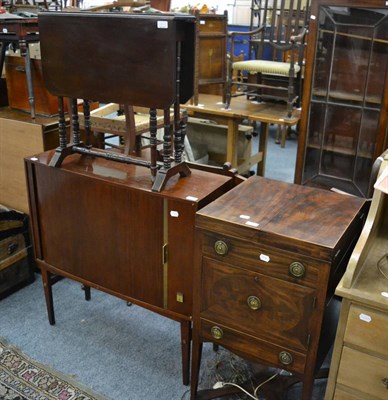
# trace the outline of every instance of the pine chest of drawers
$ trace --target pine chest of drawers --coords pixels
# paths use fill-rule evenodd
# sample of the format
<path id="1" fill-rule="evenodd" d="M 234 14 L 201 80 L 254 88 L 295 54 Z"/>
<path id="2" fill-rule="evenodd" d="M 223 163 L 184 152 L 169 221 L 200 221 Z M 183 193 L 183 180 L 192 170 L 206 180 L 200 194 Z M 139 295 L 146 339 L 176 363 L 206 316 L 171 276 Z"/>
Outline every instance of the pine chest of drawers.
<path id="1" fill-rule="evenodd" d="M 388 193 L 386 184 L 380 184 L 374 191 L 372 201 L 366 222 L 355 247 L 345 273 L 336 289 L 336 294 L 342 298 L 341 312 L 330 367 L 330 373 L 325 396 L 325 400 L 358 400 L 363 399 L 386 400 L 388 393 L 388 283 L 387 279 L 388 265 Z M 380 162 L 379 174 L 388 173 L 388 149 L 384 155 L 376 160 L 374 168 Z"/>
<path id="2" fill-rule="evenodd" d="M 254 176 L 197 212 L 196 222 L 197 238 L 197 255 L 195 277 L 193 357 L 192 374 L 192 398 L 214 398 L 214 393 L 209 397 L 201 396 L 197 389 L 202 343 L 213 342 L 258 363 L 286 370 L 300 377 L 303 384 L 303 400 L 310 398 L 315 375 L 334 339 L 338 312 L 338 302 L 333 298 L 334 290 L 345 269 L 349 257 L 361 230 L 368 205 L 361 199 L 318 189 L 275 181 Z"/>

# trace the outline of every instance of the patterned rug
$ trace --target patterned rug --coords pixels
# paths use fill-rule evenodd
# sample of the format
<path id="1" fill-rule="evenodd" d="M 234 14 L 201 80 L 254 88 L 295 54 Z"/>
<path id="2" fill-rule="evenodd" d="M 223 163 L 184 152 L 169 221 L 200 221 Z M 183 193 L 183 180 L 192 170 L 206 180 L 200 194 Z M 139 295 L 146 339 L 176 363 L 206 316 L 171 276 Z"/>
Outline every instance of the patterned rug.
<path id="1" fill-rule="evenodd" d="M 0 340 L 0 400 L 107 400 L 107 398 L 92 392 L 90 389 L 83 388 L 82 385 L 73 381 L 69 378 L 51 370 L 33 361 L 12 346 Z"/>

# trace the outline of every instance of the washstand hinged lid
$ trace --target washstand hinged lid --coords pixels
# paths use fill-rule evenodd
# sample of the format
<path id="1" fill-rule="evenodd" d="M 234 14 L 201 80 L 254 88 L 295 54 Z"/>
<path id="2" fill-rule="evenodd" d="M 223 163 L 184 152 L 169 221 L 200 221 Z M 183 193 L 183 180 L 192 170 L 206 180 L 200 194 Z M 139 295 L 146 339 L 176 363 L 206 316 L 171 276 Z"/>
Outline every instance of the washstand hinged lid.
<path id="1" fill-rule="evenodd" d="M 252 176 L 238 186 L 197 212 L 197 227 L 212 230 L 226 235 L 239 237 L 268 246 L 281 248 L 286 242 L 288 249 L 300 253 L 330 259 L 346 237 L 346 233 L 352 231 L 351 227 L 360 223 L 360 218 L 365 213 L 366 203 L 365 199 L 320 189 L 272 180 L 257 176 Z"/>

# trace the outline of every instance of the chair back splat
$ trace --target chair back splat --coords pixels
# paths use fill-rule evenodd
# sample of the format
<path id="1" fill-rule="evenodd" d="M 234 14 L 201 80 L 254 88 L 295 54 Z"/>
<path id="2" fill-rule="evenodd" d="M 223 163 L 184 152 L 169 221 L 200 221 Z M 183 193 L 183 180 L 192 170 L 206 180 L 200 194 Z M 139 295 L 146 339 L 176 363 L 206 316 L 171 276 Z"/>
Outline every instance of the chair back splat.
<path id="1" fill-rule="evenodd" d="M 195 52 L 195 17 L 189 15 L 74 12 L 65 13 L 55 12 L 41 12 L 38 17 L 40 34 L 43 74 L 46 87 L 53 94 L 59 98 L 59 121 L 64 121 L 63 97 L 73 99 L 71 122 L 74 140 L 72 144 L 67 143 L 65 123 L 60 123 L 60 144 L 51 161 L 52 166 L 59 167 L 66 156 L 73 153 L 87 154 L 93 156 L 146 167 L 150 169 L 153 183 L 152 191 L 160 191 L 171 176 L 178 173 L 182 176 L 190 175 L 190 169 L 182 160 L 183 126 L 180 103 L 186 103 L 193 95 L 194 60 Z M 123 104 L 129 112 L 134 106 L 150 108 L 150 161 L 133 156 L 136 140 L 129 138 L 125 154 L 94 148 L 79 140 L 79 129 L 77 99 L 84 99 L 85 130 L 90 132 L 89 109 L 89 101 Z M 167 143 L 163 146 L 163 162 L 157 161 L 155 120 L 157 109 L 163 110 L 165 118 L 170 118 L 170 107 L 174 107 L 173 140 L 172 144 L 169 120 L 165 121 L 165 137 Z"/>
<path id="2" fill-rule="evenodd" d="M 299 106 L 300 102 L 306 32 L 308 23 L 309 9 L 309 0 L 252 0 L 252 12 L 256 18 L 251 19 L 251 30 L 247 32 L 229 32 L 230 48 L 226 104 L 226 108 L 230 107 L 232 97 L 242 95 L 260 101 L 286 102 L 286 116 L 291 118 L 294 106 Z M 236 37 L 239 41 L 243 35 L 248 36 L 249 48 L 249 60 L 236 61 L 234 52 Z M 258 23 L 256 27 L 252 22 L 256 19 Z M 238 90 L 233 90 L 236 85 Z"/>

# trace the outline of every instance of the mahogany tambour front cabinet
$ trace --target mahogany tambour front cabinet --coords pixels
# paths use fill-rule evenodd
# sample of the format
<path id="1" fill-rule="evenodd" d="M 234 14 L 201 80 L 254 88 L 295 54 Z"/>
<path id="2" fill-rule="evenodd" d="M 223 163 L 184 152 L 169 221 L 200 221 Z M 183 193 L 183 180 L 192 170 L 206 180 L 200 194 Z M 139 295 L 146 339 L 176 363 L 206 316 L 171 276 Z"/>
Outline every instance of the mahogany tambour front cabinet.
<path id="1" fill-rule="evenodd" d="M 196 258 L 194 276 L 194 307 L 192 369 L 192 399 L 204 399 L 217 398 L 217 390 L 197 392 L 198 377 L 203 342 L 213 342 L 257 363 L 288 371 L 301 378 L 303 385 L 303 400 L 310 400 L 315 375 L 334 339 L 336 323 L 338 316 L 338 302 L 333 296 L 335 288 L 345 269 L 348 260 L 362 227 L 368 203 L 363 199 L 314 188 L 281 182 L 253 176 L 238 186 L 197 212 L 196 225 Z"/>
<path id="2" fill-rule="evenodd" d="M 326 188 L 335 188 L 362 197 L 370 198 L 371 171 L 374 161 L 384 150 L 388 142 L 388 3 L 383 0 L 317 0 L 312 2 L 309 28 L 301 122 L 299 132 L 298 150 L 295 174 L 295 183 Z"/>
<path id="3" fill-rule="evenodd" d="M 231 188 L 234 178 L 193 169 L 191 175 L 185 178 L 171 177 L 162 192 L 153 192 L 151 178 L 147 169 L 140 166 L 123 164 L 113 161 L 78 155 L 71 155 L 65 158 L 60 169 L 48 165 L 55 151 L 48 151 L 25 159 L 35 257 L 42 274 L 50 323 L 55 324 L 52 294 L 52 277 L 61 276 L 78 281 L 89 287 L 96 288 L 175 320 L 181 324 L 183 382 L 188 385 L 191 335 L 194 224 L 195 212 Z"/>

